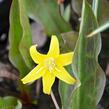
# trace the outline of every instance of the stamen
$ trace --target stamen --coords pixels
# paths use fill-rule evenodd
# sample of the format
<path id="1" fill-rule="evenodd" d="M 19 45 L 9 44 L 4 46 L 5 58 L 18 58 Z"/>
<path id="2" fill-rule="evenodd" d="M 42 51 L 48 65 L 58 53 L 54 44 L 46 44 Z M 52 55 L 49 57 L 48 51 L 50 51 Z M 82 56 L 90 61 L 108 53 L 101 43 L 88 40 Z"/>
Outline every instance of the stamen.
<path id="1" fill-rule="evenodd" d="M 55 59 L 51 57 L 51 58 L 46 59 L 44 63 L 44 64 L 48 69 L 51 73 L 56 65 L 55 60 Z"/>

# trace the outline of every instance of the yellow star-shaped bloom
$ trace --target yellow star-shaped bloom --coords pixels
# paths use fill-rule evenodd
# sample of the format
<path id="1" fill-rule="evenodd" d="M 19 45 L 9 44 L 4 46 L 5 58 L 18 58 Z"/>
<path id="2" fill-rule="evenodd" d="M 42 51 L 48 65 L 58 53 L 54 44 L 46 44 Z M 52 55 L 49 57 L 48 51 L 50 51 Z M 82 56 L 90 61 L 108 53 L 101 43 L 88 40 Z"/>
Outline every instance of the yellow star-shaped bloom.
<path id="1" fill-rule="evenodd" d="M 50 94 L 51 90 L 51 88 L 54 82 L 56 77 L 65 82 L 69 84 L 74 84 L 76 80 L 72 77 L 69 74 L 65 69 L 66 68 L 62 67 L 68 65 L 72 63 L 73 53 L 74 52 L 72 52 L 67 53 L 61 54 L 60 55 L 59 44 L 57 37 L 54 35 L 53 34 L 51 41 L 50 47 L 48 52 L 47 55 L 44 54 L 40 54 L 36 49 L 36 45 L 31 46 L 30 49 L 30 54 L 35 63 L 39 64 L 27 75 L 22 79 L 22 81 L 24 84 L 35 81 L 36 80 L 40 78 L 41 77 L 42 77 L 43 85 L 43 92 L 47 94 Z"/>

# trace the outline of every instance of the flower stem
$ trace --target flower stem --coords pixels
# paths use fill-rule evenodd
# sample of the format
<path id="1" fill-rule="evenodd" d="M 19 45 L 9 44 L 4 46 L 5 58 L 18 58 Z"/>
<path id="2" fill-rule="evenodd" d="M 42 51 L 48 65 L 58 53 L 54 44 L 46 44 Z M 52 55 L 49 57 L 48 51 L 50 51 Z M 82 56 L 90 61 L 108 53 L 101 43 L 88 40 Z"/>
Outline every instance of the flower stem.
<path id="1" fill-rule="evenodd" d="M 53 91 L 51 89 L 51 97 L 56 108 L 56 109 L 60 109 L 55 97 Z"/>

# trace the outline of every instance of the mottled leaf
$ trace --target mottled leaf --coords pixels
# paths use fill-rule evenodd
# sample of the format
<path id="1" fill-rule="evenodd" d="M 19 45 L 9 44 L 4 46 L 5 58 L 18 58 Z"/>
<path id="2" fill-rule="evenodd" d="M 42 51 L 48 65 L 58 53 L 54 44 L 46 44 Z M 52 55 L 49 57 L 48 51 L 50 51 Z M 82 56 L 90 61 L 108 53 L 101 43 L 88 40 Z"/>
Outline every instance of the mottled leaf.
<path id="1" fill-rule="evenodd" d="M 72 86 L 65 85 L 65 83 L 60 82 L 60 87 L 59 89 L 62 103 L 63 109 L 96 109 L 96 106 L 99 101 L 100 100 L 104 90 L 105 84 L 106 79 L 103 71 L 99 65 L 98 62 L 98 55 L 100 51 L 101 47 L 101 41 L 100 34 L 97 34 L 96 36 L 89 38 L 87 38 L 87 34 L 96 29 L 98 25 L 97 26 L 97 22 L 91 7 L 85 0 L 84 1 L 82 13 L 82 19 L 80 28 L 79 37 L 76 46 L 75 50 L 73 64 L 72 63 L 73 72 L 70 68 L 70 73 L 74 74 L 78 81 L 76 85 L 74 86 L 76 87 Z M 71 44 L 70 48 L 72 49 L 74 46 Z M 67 42 L 69 42 L 68 40 Z M 72 42 L 73 44 L 73 41 Z M 75 41 L 74 42 L 75 44 Z"/>
<path id="2" fill-rule="evenodd" d="M 104 76 L 103 78 L 104 73 L 103 72 L 98 64 L 98 55 L 100 51 L 101 47 L 101 41 L 100 34 L 97 34 L 96 36 L 89 38 L 86 37 L 89 32 L 92 31 L 97 28 L 97 22 L 93 12 L 91 8 L 88 3 L 84 0 L 83 7 L 82 15 L 82 19 L 80 28 L 79 39 L 78 39 L 75 51 L 73 64 L 72 66 L 74 71 L 77 75 L 81 82 L 81 86 L 76 90 L 72 96 L 73 99 L 71 105 L 74 109 L 81 109 L 79 108 L 86 109 L 96 109 L 96 106 L 102 95 L 104 89 L 105 81 Z M 99 78 L 104 81 L 103 84 L 98 84 L 100 83 Z M 102 87 L 102 89 L 101 90 L 97 90 L 98 88 Z M 98 93 L 99 93 L 99 99 L 98 97 Z M 96 75 L 99 74 L 99 76 Z M 100 91 L 101 91 L 100 94 L 99 91 Z M 101 72 L 102 74 L 101 76 Z"/>

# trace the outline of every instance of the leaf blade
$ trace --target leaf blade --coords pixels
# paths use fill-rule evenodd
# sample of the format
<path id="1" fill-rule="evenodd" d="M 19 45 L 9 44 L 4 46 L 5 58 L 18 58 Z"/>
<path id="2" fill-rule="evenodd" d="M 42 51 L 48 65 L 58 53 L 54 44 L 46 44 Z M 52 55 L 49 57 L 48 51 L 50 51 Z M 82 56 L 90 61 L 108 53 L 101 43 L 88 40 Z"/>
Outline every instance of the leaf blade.
<path id="1" fill-rule="evenodd" d="M 84 0 L 83 10 L 82 17 L 82 21 L 80 29 L 79 37 L 77 41 L 75 50 L 73 63 L 72 65 L 73 71 L 69 71 L 74 74 L 77 79 L 80 80 L 81 84 L 79 82 L 77 85 L 76 84 L 74 89 L 70 90 L 71 88 L 71 87 L 61 83 L 60 81 L 60 87 L 59 89 L 62 103 L 63 109 L 67 109 L 65 108 L 72 109 L 96 109 L 96 106 L 100 99 L 103 93 L 106 80 L 105 75 L 98 63 L 98 55 L 100 51 L 101 47 L 101 41 L 100 34 L 97 34 L 96 37 L 86 38 L 87 34 L 91 32 L 89 31 L 92 31 L 98 27 L 97 22 L 93 12 L 92 9 L 88 3 Z M 71 47 L 72 50 L 72 44 L 70 47 Z M 65 90 L 65 92 L 62 91 Z M 102 85 L 101 83 L 102 80 Z M 70 96 L 69 94 L 70 92 Z"/>
<path id="2" fill-rule="evenodd" d="M 33 62 L 31 58 L 29 53 L 29 49 L 32 44 L 32 36 L 29 23 L 29 19 L 28 19 L 25 7 L 25 3 L 24 5 L 25 2 L 21 0 L 18 0 L 19 4 L 19 10 L 20 22 L 22 29 L 22 37 L 19 45 L 19 49 L 22 56 L 25 62 L 29 69 L 31 69 L 33 66 Z"/>
<path id="3" fill-rule="evenodd" d="M 22 33 L 22 31 L 19 18 L 19 10 L 18 6 L 19 8 L 18 2 L 17 0 L 13 0 L 11 7 L 10 16 L 10 23 L 9 38 L 10 49 L 9 52 L 9 58 L 11 62 L 20 72 L 21 77 L 25 75 L 25 73 L 27 73 L 29 69 L 28 68 L 25 63 L 20 53 L 19 48 L 19 44 L 21 39 Z"/>

